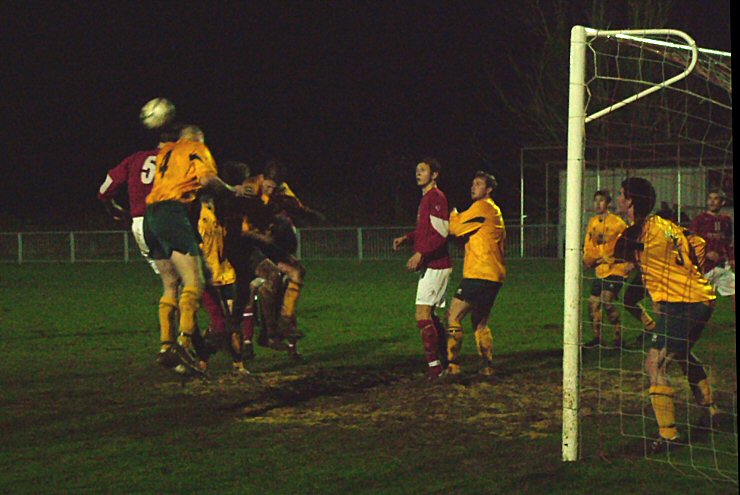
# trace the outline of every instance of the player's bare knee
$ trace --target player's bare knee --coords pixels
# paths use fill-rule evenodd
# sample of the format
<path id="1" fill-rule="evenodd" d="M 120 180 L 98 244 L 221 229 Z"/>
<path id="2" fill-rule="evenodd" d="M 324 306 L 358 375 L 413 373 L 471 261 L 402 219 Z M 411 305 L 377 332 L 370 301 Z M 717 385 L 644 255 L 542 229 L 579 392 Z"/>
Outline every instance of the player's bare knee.
<path id="1" fill-rule="evenodd" d="M 432 319 L 432 306 L 416 305 L 415 316 L 417 321 L 430 320 Z"/>

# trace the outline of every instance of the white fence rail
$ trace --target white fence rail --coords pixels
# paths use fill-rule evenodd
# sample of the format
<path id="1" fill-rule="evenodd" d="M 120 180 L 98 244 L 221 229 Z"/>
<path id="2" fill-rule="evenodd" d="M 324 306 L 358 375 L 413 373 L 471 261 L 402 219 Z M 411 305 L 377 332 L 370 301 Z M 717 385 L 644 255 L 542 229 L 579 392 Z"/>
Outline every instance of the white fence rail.
<path id="1" fill-rule="evenodd" d="M 114 231 L 32 232 L 0 233 L 0 262 L 11 263 L 56 262 L 143 262 L 131 231 Z M 406 247 L 396 254 L 392 250 L 392 239 L 409 231 L 413 227 L 337 227 L 333 228 L 307 228 L 298 230 L 298 257 L 310 260 L 337 259 L 378 260 L 404 258 L 410 254 Z M 562 258 L 562 248 L 558 243 L 558 225 L 532 225 L 521 228 L 517 225 L 510 225 L 507 230 L 506 251 L 508 257 L 543 258 Z M 462 256 L 462 248 L 451 244 L 451 255 L 458 258 Z M 523 232 L 526 242 L 522 247 L 521 238 Z"/>

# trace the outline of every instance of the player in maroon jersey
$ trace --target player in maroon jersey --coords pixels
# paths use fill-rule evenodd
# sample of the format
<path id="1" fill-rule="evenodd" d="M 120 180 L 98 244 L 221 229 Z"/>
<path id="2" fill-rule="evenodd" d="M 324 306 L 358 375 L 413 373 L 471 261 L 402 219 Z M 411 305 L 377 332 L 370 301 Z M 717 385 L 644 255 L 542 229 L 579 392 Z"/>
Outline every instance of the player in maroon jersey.
<path id="1" fill-rule="evenodd" d="M 443 325 L 435 313 L 435 308 L 445 308 L 447 287 L 452 270 L 452 266 L 448 251 L 447 240 L 449 229 L 449 210 L 446 195 L 436 186 L 440 171 L 440 164 L 435 158 L 425 158 L 416 167 L 416 181 L 423 194 L 418 210 L 416 227 L 414 231 L 393 240 L 394 252 L 407 243 L 413 244 L 414 253 L 409 259 L 406 266 L 409 271 L 419 272 L 416 300 L 416 318 L 427 360 L 429 379 L 435 379 L 442 374 L 447 364 L 446 333 Z"/>
<path id="2" fill-rule="evenodd" d="M 721 210 L 725 203 L 725 199 L 719 191 L 711 191 L 707 198 L 707 210 L 696 217 L 691 223 L 690 230 L 706 240 L 706 249 L 705 262 L 703 267 L 704 275 L 714 287 L 718 294 L 722 296 L 732 296 L 733 311 L 735 307 L 735 276 L 734 271 L 735 267 L 733 233 L 733 219 L 728 215 L 722 214 Z"/>
<path id="3" fill-rule="evenodd" d="M 98 197 L 115 220 L 123 220 L 125 216 L 130 215 L 131 221 L 131 229 L 141 253 L 155 272 L 159 273 L 153 260 L 148 257 L 149 250 L 144 239 L 143 230 L 143 217 L 146 207 L 145 199 L 151 190 L 156 169 L 156 159 L 159 149 L 163 144 L 160 137 L 160 142 L 157 148 L 137 152 L 127 157 L 117 165 L 108 171 L 105 179 L 98 190 Z M 129 212 L 116 202 L 115 197 L 124 185 L 127 186 L 129 201 Z"/>

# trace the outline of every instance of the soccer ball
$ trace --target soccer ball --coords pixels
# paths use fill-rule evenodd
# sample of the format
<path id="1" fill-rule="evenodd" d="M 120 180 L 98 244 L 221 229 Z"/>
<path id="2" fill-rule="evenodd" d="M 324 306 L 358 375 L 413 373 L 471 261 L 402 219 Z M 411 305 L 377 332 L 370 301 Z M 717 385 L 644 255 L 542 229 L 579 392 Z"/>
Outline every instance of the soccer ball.
<path id="1" fill-rule="evenodd" d="M 165 98 L 159 97 L 148 101 L 141 109 L 139 117 L 143 125 L 149 129 L 156 129 L 161 127 L 172 121 L 175 115 L 175 105 L 170 101 Z"/>

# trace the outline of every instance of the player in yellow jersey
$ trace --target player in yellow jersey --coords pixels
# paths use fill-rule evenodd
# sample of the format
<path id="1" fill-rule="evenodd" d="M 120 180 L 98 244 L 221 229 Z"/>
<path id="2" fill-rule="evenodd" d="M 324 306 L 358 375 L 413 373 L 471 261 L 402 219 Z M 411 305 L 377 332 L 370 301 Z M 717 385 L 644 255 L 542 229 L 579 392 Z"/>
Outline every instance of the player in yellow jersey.
<path id="1" fill-rule="evenodd" d="M 469 209 L 461 213 L 453 209 L 449 221 L 449 234 L 465 240 L 465 251 L 463 267 L 463 278 L 452 300 L 448 316 L 448 375 L 456 375 L 460 373 L 460 360 L 463 338 L 462 321 L 469 313 L 475 330 L 475 336 L 478 352 L 483 361 L 482 374 L 489 375 L 493 374 L 492 361 L 493 357 L 492 334 L 487 324 L 494 302 L 506 276 L 504 253 L 505 228 L 501 211 L 491 197 L 497 185 L 496 179 L 489 173 L 477 171 L 473 179 L 470 193 L 473 203 Z"/>
<path id="2" fill-rule="evenodd" d="M 196 316 L 205 282 L 194 217 L 198 204 L 195 197 L 201 188 L 209 186 L 240 194 L 244 193 L 243 188 L 236 188 L 228 185 L 218 178 L 216 164 L 204 142 L 204 134 L 197 126 L 182 127 L 178 141 L 164 144 L 157 155 L 155 176 L 152 189 L 146 199 L 147 206 L 144 218 L 144 234 L 151 258 L 155 260 L 163 285 L 163 294 L 159 303 L 159 314 L 161 345 L 158 361 L 165 366 L 173 366 L 178 361 L 193 372 L 200 372 L 199 361 L 192 343 L 192 338 L 196 328 Z M 179 335 L 175 341 L 173 315 L 179 310 Z M 178 300 L 178 287 L 181 282 L 183 287 Z"/>
<path id="3" fill-rule="evenodd" d="M 595 276 L 589 298 L 589 310 L 591 314 L 594 338 L 584 346 L 591 347 L 601 345 L 603 339 L 602 330 L 602 309 L 606 314 L 607 318 L 614 329 L 614 347 L 618 348 L 622 347 L 622 336 L 620 316 L 620 310 L 612 303 L 617 299 L 625 279 L 633 265 L 629 263 L 617 263 L 614 258 L 614 249 L 617 239 L 628 226 L 619 216 L 612 213 L 608 210 L 612 198 L 608 191 L 599 190 L 594 193 L 593 202 L 595 214 L 588 222 L 583 251 L 583 262 L 586 268 L 595 268 Z"/>
<path id="4" fill-rule="evenodd" d="M 644 178 L 632 177 L 623 181 L 619 201 L 634 224 L 625 231 L 617 246 L 617 256 L 626 261 L 636 261 L 642 273 L 644 285 L 654 302 L 660 304 L 660 313 L 644 363 L 650 382 L 649 394 L 659 428 L 659 437 L 650 447 L 651 452 L 656 453 L 679 440 L 673 398 L 675 391 L 670 384 L 666 371 L 671 362 L 676 361 L 687 378 L 696 402 L 703 407 L 703 414 L 698 426 L 705 429 L 711 427 L 718 412 L 704 367 L 692 351 L 712 313 L 716 297 L 713 288 L 703 276 L 697 264 L 698 258 L 683 228 L 669 220 L 650 214 L 655 204 L 655 191 L 651 183 Z"/>

